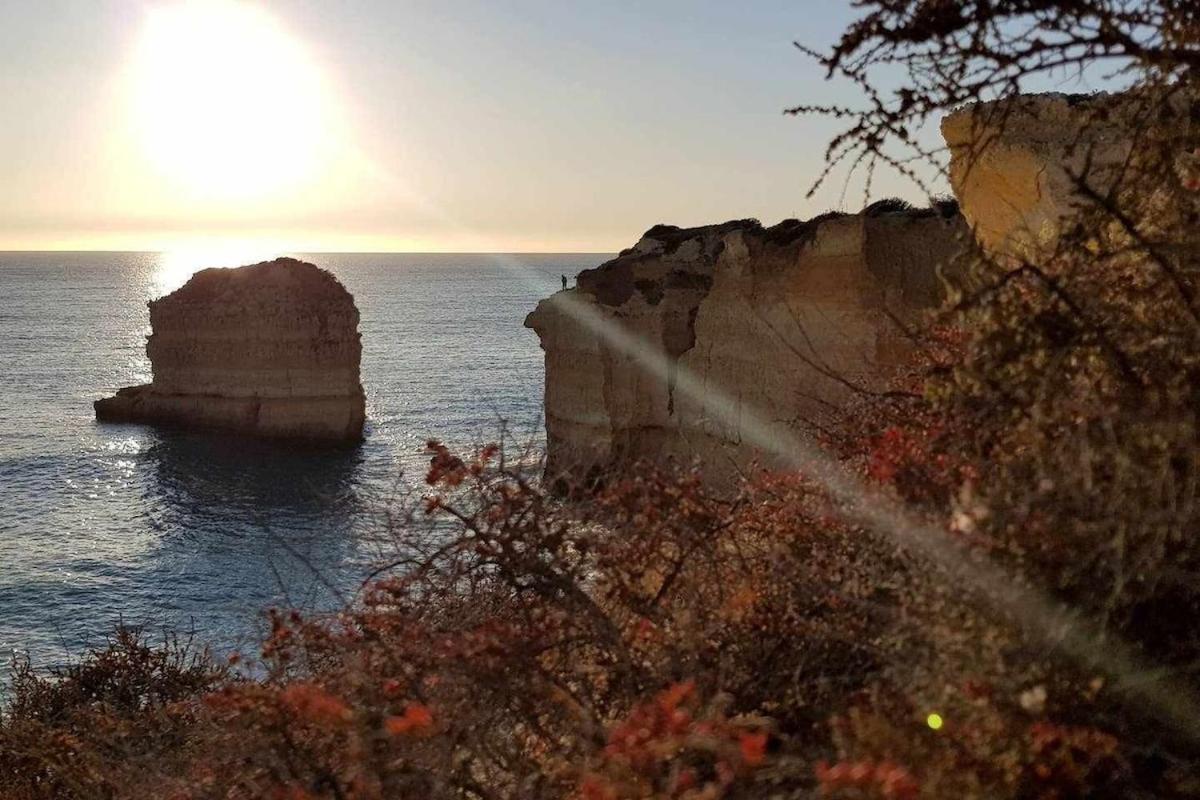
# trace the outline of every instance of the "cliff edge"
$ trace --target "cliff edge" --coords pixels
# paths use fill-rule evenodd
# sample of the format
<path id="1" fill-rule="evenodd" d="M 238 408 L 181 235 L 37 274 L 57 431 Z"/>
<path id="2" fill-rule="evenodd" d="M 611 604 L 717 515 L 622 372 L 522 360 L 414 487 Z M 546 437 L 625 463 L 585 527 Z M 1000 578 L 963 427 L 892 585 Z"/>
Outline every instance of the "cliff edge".
<path id="1" fill-rule="evenodd" d="M 350 294 L 333 275 L 311 264 L 290 258 L 231 269 L 207 269 L 197 273 L 180 289 L 148 304 L 152 331 L 145 348 L 152 365 L 152 383 L 118 390 L 117 395 L 94 402 L 97 419 L 106 422 L 137 422 L 223 429 L 257 436 L 341 442 L 361 441 L 365 415 L 365 401 L 360 379 L 361 342 L 358 331 L 359 313 Z"/>

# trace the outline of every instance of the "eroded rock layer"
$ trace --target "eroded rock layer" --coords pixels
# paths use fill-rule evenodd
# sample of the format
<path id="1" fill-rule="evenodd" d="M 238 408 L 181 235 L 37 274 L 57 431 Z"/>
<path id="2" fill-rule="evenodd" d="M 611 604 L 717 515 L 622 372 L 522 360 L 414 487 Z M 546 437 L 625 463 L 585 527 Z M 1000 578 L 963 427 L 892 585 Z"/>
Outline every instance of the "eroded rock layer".
<path id="1" fill-rule="evenodd" d="M 1064 221 L 1076 219 L 1081 199 L 1078 186 L 1082 180 L 1100 193 L 1107 191 L 1123 166 L 1128 165 L 1133 139 L 1129 132 L 1141 123 L 1130 117 L 1135 110 L 1118 95 L 1039 94 L 1018 96 L 1002 101 L 971 105 L 945 117 L 940 128 L 951 152 L 950 179 L 964 216 L 985 251 L 1032 258 L 1056 241 Z"/>
<path id="2" fill-rule="evenodd" d="M 209 269 L 196 273 L 182 289 L 149 303 L 152 332 L 146 345 L 153 375 L 151 384 L 121 389 L 116 396 L 96 401 L 95 410 L 99 420 L 178 424 L 188 426 L 222 428 L 258 436 L 356 442 L 362 437 L 366 405 L 360 379 L 361 342 L 358 331 L 359 313 L 349 292 L 328 272 L 305 262 L 285 258 L 234 269 Z"/>
<path id="3" fill-rule="evenodd" d="M 859 215 L 829 215 L 806 222 L 789 220 L 767 229 L 752 219 L 693 229 L 657 226 L 615 259 L 579 275 L 576 287 L 542 301 L 524 323 L 538 333 L 545 353 L 545 409 L 548 440 L 548 475 L 579 481 L 607 468 L 639 459 L 698 458 L 716 481 L 756 460 L 769 466 L 770 458 L 745 444 L 739 424 L 744 408 L 773 421 L 784 420 L 810 432 L 836 408 L 844 408 L 857 389 L 878 387 L 909 348 L 898 320 L 910 320 L 940 299 L 939 265 L 950 263 L 961 248 L 966 229 L 953 206 L 916 211 L 900 204 L 880 204 Z"/>

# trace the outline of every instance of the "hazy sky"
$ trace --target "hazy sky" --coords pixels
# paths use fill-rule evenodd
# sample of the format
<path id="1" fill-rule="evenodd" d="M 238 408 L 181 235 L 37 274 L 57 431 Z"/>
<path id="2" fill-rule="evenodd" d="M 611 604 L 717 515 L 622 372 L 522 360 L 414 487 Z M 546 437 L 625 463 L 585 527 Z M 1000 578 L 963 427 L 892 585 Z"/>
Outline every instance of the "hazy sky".
<path id="1" fill-rule="evenodd" d="M 587 3 L 558 0 L 281 0 L 258 6 L 226 0 L 0 0 L 0 249 L 159 249 L 196 241 L 239 239 L 271 241 L 283 250 L 611 251 L 628 245 L 653 223 L 699 224 L 752 215 L 770 223 L 789 216 L 810 216 L 839 204 L 838 185 L 809 201 L 804 193 L 820 166 L 829 124 L 781 115 L 787 105 L 836 97 L 819 69 L 791 47 L 792 40 L 830 44 L 852 16 L 848 0 L 609 0 Z M 913 193 L 895 181 L 880 192 Z M 845 204 L 859 208 L 862 194 L 850 193 Z"/>

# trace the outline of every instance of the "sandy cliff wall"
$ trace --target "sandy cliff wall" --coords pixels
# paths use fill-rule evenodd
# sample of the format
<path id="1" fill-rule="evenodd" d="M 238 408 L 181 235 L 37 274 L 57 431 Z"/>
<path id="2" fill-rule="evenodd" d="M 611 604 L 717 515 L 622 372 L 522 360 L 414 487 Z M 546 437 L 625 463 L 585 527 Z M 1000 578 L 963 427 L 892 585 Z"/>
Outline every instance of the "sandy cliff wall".
<path id="1" fill-rule="evenodd" d="M 1054 242 L 1064 221 L 1077 215 L 1079 177 L 1086 175 L 1088 184 L 1102 191 L 1110 186 L 1118 168 L 1128 160 L 1131 148 L 1130 130 L 1137 123 L 1124 117 L 1130 112 L 1118 95 L 1079 96 L 1058 94 L 1040 94 L 969 106 L 944 118 L 941 132 L 951 150 L 950 179 L 964 215 L 985 250 L 1029 257 Z"/>
<path id="2" fill-rule="evenodd" d="M 807 222 L 791 220 L 766 229 L 751 219 L 689 230 L 659 225 L 616 259 L 579 275 L 576 287 L 543 300 L 525 321 L 539 335 L 546 359 L 546 415 L 549 475 L 581 479 L 595 470 L 641 458 L 700 458 L 714 478 L 729 475 L 762 455 L 743 444 L 737 420 L 743 407 L 808 430 L 850 399 L 854 385 L 878 386 L 907 350 L 905 337 L 888 315 L 909 318 L 938 302 L 940 284 L 936 270 L 958 253 L 966 230 L 953 211 L 887 211 L 886 207 L 865 215 L 832 216 Z M 653 370 L 626 346 L 633 341 L 662 366 Z M 734 406 L 719 412 L 712 406 L 719 394 Z M 699 391 L 679 391 L 683 373 Z"/>
<path id="3" fill-rule="evenodd" d="M 282 259 L 234 269 L 209 269 L 195 274 L 183 288 L 149 304 L 152 332 L 146 345 L 153 372 L 152 384 L 122 389 L 115 397 L 95 402 L 97 417 L 104 421 L 136 421 L 225 428 L 260 436 L 346 441 L 361 440 L 365 405 L 359 374 L 361 347 L 358 329 L 359 315 L 351 295 L 332 275 L 313 265 L 292 259 Z"/>

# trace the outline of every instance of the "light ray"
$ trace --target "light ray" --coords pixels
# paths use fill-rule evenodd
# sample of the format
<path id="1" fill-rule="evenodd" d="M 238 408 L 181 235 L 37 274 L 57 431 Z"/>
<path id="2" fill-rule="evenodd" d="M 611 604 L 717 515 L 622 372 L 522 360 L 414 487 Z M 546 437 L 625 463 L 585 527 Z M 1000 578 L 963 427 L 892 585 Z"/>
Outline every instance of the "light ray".
<path id="1" fill-rule="evenodd" d="M 1114 680 L 1114 689 L 1140 701 L 1144 709 L 1195 743 L 1200 743 L 1200 701 L 1191 689 L 1138 657 L 1131 646 L 1079 611 L 1072 610 L 991 561 L 985 554 L 972 551 L 950 537 L 947 532 L 918 518 L 895 499 L 850 473 L 841 463 L 783 423 L 774 421 L 749 405 L 736 403 L 721 387 L 700 381 L 688 367 L 669 358 L 659 347 L 635 335 L 568 291 L 555 295 L 560 308 L 583 329 L 603 339 L 607 345 L 630 357 L 647 374 L 665 383 L 674 376 L 675 391 L 705 405 L 720 422 L 739 432 L 742 440 L 820 485 L 840 504 L 846 519 L 890 538 L 907 552 L 921 556 L 943 568 L 957 582 L 1021 625 L 1026 632 L 1048 647 L 1056 648 L 1080 666 L 1106 674 Z M 493 254 L 493 261 L 522 280 L 529 288 L 544 292 L 544 276 L 509 255 Z M 424 203 L 427 210 L 436 211 L 434 204 Z M 445 213 L 439 213 L 448 223 L 455 224 Z"/>
<path id="2" fill-rule="evenodd" d="M 986 599 L 996 609 L 1012 617 L 1044 644 L 1059 649 L 1080 665 L 1106 674 L 1115 679 L 1115 688 L 1142 700 L 1156 714 L 1194 741 L 1200 742 L 1200 703 L 1188 687 L 1162 676 L 1162 671 L 1140 661 L 1131 647 L 1093 621 L 1057 602 L 951 538 L 946 531 L 920 520 L 888 494 L 861 481 L 839 462 L 785 424 L 773 421 L 746 404 L 738 404 L 724 391 L 710 382 L 702 383 L 687 366 L 671 360 L 659 348 L 635 336 L 569 293 L 557 295 L 562 308 L 583 328 L 604 339 L 606 343 L 630 357 L 649 374 L 664 382 L 674 373 L 676 391 L 703 403 L 722 423 L 739 432 L 741 440 L 818 483 L 839 503 L 847 519 L 891 538 L 900 547 L 938 563 L 958 584 Z M 504 258 L 510 269 L 526 270 L 511 259 Z"/>

